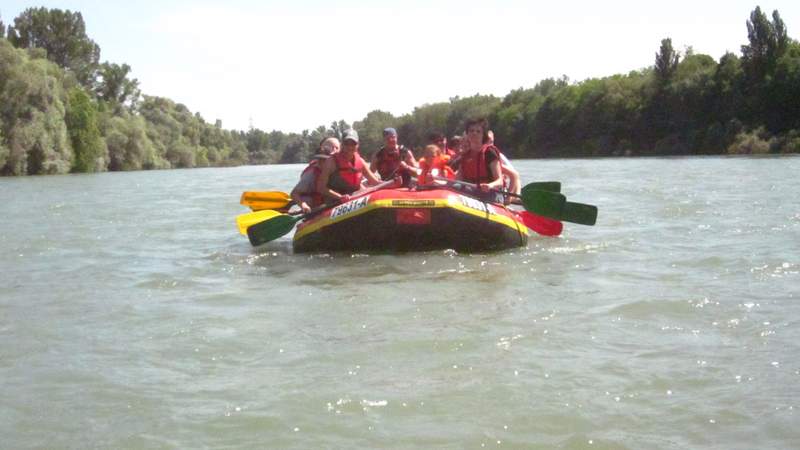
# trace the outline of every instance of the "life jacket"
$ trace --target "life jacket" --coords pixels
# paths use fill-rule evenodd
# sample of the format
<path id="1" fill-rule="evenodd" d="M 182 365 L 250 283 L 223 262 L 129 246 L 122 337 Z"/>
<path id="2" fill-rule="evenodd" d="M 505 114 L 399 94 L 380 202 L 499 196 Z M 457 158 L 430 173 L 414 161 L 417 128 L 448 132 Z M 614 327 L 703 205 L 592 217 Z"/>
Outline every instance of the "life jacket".
<path id="1" fill-rule="evenodd" d="M 305 169 L 301 173 L 301 178 L 309 172 L 313 173 L 314 183 L 312 186 L 316 186 L 316 182 L 322 171 L 321 164 L 324 160 L 329 158 L 331 156 L 325 155 L 315 155 L 313 159 L 309 163 Z M 302 197 L 308 198 L 310 201 L 308 202 L 312 208 L 320 205 L 325 201 L 322 195 L 314 189 L 312 192 L 299 192 L 298 194 Z"/>
<path id="2" fill-rule="evenodd" d="M 480 151 L 476 155 L 471 152 L 462 155 L 460 162 L 461 178 L 465 181 L 477 184 L 492 182 L 491 175 L 489 168 L 486 163 L 486 155 L 490 152 L 494 153 L 500 162 L 499 151 L 493 144 L 487 144 L 482 147 Z M 501 172 L 500 176 L 503 177 Z"/>
<path id="3" fill-rule="evenodd" d="M 394 151 L 389 150 L 385 147 L 381 148 L 376 155 L 377 163 L 377 170 L 382 180 L 387 180 L 396 175 L 401 162 L 409 150 L 402 146 L 400 146 Z"/>
<path id="4" fill-rule="evenodd" d="M 422 169 L 422 173 L 418 177 L 418 184 L 424 184 L 428 183 L 426 179 L 433 169 L 438 169 L 438 176 L 450 179 L 455 179 L 455 174 L 448 164 L 450 157 L 443 155 L 434 158 L 429 164 L 426 157 L 419 160 L 420 168 Z"/>
<path id="5" fill-rule="evenodd" d="M 354 162 L 349 161 L 343 151 L 333 155 L 338 171 L 331 173 L 327 187 L 341 194 L 350 194 L 361 189 L 361 182 L 363 166 L 363 162 L 358 152 L 354 152 Z"/>

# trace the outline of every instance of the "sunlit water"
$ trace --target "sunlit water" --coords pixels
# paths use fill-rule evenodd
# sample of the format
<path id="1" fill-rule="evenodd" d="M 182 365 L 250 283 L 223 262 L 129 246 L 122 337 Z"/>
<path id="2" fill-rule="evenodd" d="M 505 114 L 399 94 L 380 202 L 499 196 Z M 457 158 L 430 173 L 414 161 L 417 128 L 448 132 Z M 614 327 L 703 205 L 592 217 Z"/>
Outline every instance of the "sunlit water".
<path id="1" fill-rule="evenodd" d="M 272 166 L 0 179 L 0 448 L 423 448 L 786 449 L 800 446 L 800 199 L 800 158 L 692 158 L 517 161 L 524 180 L 561 180 L 568 198 L 600 206 L 597 227 L 566 224 L 562 238 L 532 238 L 527 248 L 488 254 L 461 254 L 451 251 L 391 255 L 291 253 L 291 235 L 254 250 L 235 228 L 234 217 L 246 211 L 237 201 L 242 190 L 290 190 L 302 166 Z"/>

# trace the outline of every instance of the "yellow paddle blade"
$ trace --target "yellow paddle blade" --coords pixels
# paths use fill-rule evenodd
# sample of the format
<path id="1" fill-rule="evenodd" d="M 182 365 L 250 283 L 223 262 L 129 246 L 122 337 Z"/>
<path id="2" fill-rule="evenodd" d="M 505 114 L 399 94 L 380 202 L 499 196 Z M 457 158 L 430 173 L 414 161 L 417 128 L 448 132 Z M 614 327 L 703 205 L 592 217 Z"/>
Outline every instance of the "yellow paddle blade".
<path id="1" fill-rule="evenodd" d="M 264 192 L 252 191 L 247 191 L 242 194 L 240 201 L 241 204 L 250 208 L 255 211 L 267 209 L 278 209 L 286 207 L 291 202 L 291 198 L 287 193 L 278 191 L 268 191 Z"/>
<path id="2" fill-rule="evenodd" d="M 269 219 L 282 215 L 279 211 L 269 210 L 263 210 L 254 212 L 242 214 L 237 216 L 236 220 L 239 231 L 242 235 L 247 235 L 247 229 L 251 226 Z"/>

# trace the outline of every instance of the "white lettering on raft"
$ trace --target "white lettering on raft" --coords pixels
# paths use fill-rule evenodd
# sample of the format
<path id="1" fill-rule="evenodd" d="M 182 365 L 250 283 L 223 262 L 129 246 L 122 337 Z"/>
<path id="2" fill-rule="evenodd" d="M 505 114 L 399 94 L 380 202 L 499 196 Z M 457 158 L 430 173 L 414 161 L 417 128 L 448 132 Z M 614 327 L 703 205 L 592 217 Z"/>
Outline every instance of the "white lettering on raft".
<path id="1" fill-rule="evenodd" d="M 469 208 L 474 209 L 486 213 L 493 214 L 494 212 L 493 210 L 486 207 L 490 206 L 485 203 L 475 199 L 461 195 L 459 195 L 460 202 L 465 206 Z"/>
<path id="2" fill-rule="evenodd" d="M 338 206 L 333 209 L 330 215 L 331 219 L 348 214 L 364 207 L 368 204 L 369 200 L 369 195 L 364 197 L 360 198 Z"/>

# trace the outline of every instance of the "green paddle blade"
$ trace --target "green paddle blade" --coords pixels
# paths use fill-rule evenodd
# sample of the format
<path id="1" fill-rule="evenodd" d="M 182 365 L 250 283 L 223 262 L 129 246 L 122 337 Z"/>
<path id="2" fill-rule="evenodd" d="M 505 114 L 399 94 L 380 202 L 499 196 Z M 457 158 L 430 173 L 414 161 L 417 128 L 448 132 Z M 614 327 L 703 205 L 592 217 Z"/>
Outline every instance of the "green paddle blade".
<path id="1" fill-rule="evenodd" d="M 521 189 L 523 193 L 527 190 L 538 190 L 552 192 L 561 192 L 561 183 L 557 181 L 545 181 L 543 182 L 533 182 L 528 184 Z"/>
<path id="2" fill-rule="evenodd" d="M 571 202 L 569 201 L 565 203 L 560 220 L 590 226 L 595 225 L 598 213 L 598 209 L 596 206 L 587 204 Z"/>
<path id="3" fill-rule="evenodd" d="M 297 222 L 301 220 L 301 216 L 279 215 L 279 216 L 269 219 L 251 226 L 247 229 L 247 234 L 251 244 L 254 246 L 258 246 L 276 239 L 289 233 L 294 227 Z"/>
<path id="4" fill-rule="evenodd" d="M 562 194 L 558 193 L 532 189 L 522 192 L 522 199 L 525 209 L 535 214 L 559 220 L 567 198 Z"/>
<path id="5" fill-rule="evenodd" d="M 265 220 L 281 215 L 280 211 L 270 210 L 264 210 L 242 214 L 237 216 L 236 220 L 239 231 L 242 235 L 246 235 L 249 227 Z"/>

